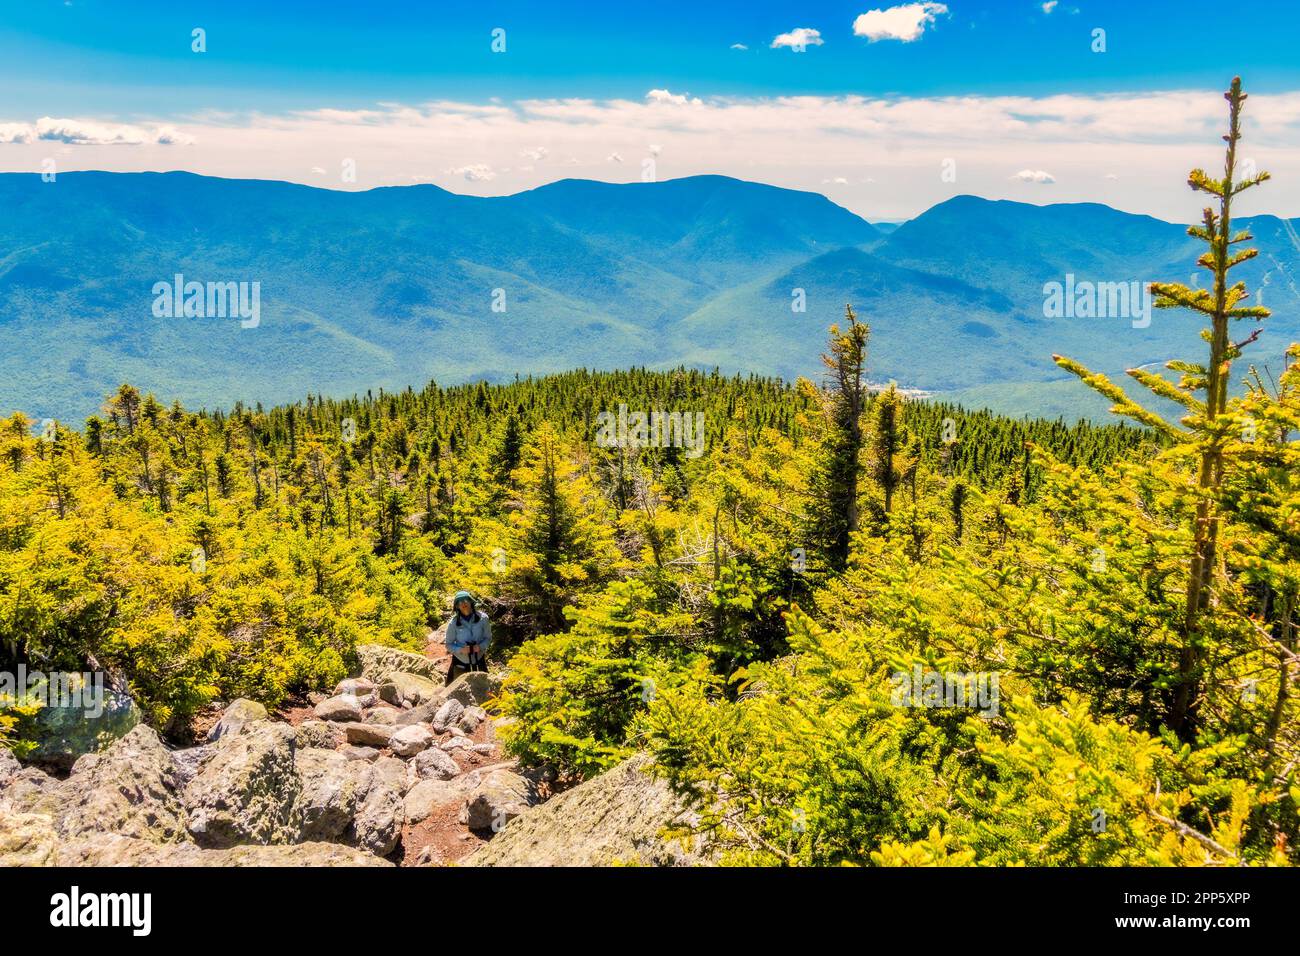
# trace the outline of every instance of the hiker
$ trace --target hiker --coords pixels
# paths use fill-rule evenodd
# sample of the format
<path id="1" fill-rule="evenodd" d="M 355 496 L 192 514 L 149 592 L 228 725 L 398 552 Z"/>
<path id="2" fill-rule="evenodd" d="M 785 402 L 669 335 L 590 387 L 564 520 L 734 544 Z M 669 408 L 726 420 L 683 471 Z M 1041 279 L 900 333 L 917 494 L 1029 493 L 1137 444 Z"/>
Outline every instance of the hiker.
<path id="1" fill-rule="evenodd" d="M 491 626 L 487 615 L 476 608 L 474 598 L 466 591 L 462 590 L 456 594 L 453 603 L 455 612 L 446 627 L 444 643 L 451 657 L 445 683 L 450 684 L 459 672 L 486 671 L 485 658 L 491 639 Z"/>

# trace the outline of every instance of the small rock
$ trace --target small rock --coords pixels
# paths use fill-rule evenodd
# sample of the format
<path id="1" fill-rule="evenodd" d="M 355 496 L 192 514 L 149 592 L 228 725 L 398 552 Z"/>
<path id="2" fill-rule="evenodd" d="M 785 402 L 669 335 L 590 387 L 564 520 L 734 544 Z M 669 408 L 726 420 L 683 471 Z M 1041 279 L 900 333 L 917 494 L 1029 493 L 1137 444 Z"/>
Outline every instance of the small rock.
<path id="1" fill-rule="evenodd" d="M 349 695 L 359 697 L 365 697 L 376 693 L 376 686 L 374 682 L 363 677 L 349 678 L 339 682 L 334 690 L 334 695 Z"/>
<path id="2" fill-rule="evenodd" d="M 314 711 L 317 719 L 344 722 L 362 720 L 362 706 L 357 697 L 350 695 L 339 695 L 327 699 L 317 704 Z"/>
<path id="3" fill-rule="evenodd" d="M 360 760 L 371 762 L 377 759 L 380 755 L 380 751 L 372 747 L 364 746 L 346 745 L 339 752 L 343 754 L 348 760 Z"/>
<path id="4" fill-rule="evenodd" d="M 452 737 L 440 744 L 441 750 L 449 752 L 456 750 L 470 749 L 472 746 L 472 742 L 464 736 Z"/>
<path id="5" fill-rule="evenodd" d="M 308 720 L 297 726 L 295 730 L 296 736 L 296 746 L 300 749 L 314 748 L 331 750 L 335 749 L 343 743 L 345 738 L 343 729 L 338 723 L 318 720 Z"/>
<path id="6" fill-rule="evenodd" d="M 392 707 L 376 707 L 366 712 L 364 718 L 365 722 L 392 726 L 397 724 L 398 715 L 402 712 Z"/>
<path id="7" fill-rule="evenodd" d="M 438 709 L 431 721 L 433 729 L 437 732 L 442 733 L 461 719 L 465 711 L 465 706 L 457 699 L 448 699 Z"/>
<path id="8" fill-rule="evenodd" d="M 345 726 L 346 739 L 348 743 L 364 746 L 386 747 L 393 732 L 393 727 L 382 725 L 358 723 L 350 723 Z"/>
<path id="9" fill-rule="evenodd" d="M 405 818 L 408 824 L 418 824 L 440 809 L 464 800 L 478 784 L 477 774 L 468 774 L 451 780 L 423 780 L 407 793 L 404 803 Z"/>
<path id="10" fill-rule="evenodd" d="M 443 688 L 430 679 L 417 675 L 397 671 L 387 675 L 384 682 L 378 687 L 377 692 L 381 699 L 396 706 L 409 702 L 414 706 L 432 701 L 440 695 Z"/>
<path id="11" fill-rule="evenodd" d="M 459 775 L 461 771 L 459 766 L 451 756 L 440 748 L 430 747 L 415 756 L 411 762 L 411 766 L 418 779 L 426 779 L 447 780 Z"/>
<path id="12" fill-rule="evenodd" d="M 468 733 L 473 733 L 478 727 L 487 717 L 486 711 L 479 707 L 475 706 L 470 706 L 465 709 L 457 724 L 459 728 Z"/>
<path id="13" fill-rule="evenodd" d="M 412 757 L 418 754 L 429 746 L 433 739 L 433 734 L 422 725 L 417 724 L 401 728 L 393 733 L 389 739 L 389 746 L 396 756 L 406 758 Z"/>
<path id="14" fill-rule="evenodd" d="M 470 796 L 461 814 L 460 821 L 473 830 L 489 830 L 497 833 L 511 820 L 524 812 L 537 801 L 536 791 L 531 781 L 521 775 L 508 770 L 499 770 L 487 774 Z"/>

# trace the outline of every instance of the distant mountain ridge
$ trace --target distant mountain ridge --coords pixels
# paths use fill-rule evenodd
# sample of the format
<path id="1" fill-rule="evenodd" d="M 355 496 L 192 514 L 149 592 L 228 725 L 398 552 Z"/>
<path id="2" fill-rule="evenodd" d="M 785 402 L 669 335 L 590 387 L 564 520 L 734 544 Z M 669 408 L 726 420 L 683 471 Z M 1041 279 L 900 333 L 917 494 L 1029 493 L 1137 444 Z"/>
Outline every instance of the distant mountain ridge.
<path id="1" fill-rule="evenodd" d="M 881 230 L 822 196 L 713 175 L 630 185 L 564 180 L 508 197 L 463 197 L 429 185 L 342 192 L 280 182 L 218 179 L 186 173 L 61 173 L 54 184 L 29 174 L 0 174 L 0 359 L 6 408 L 75 421 L 97 410 L 104 394 L 124 380 L 192 406 L 227 406 L 240 399 L 271 404 L 314 392 L 340 394 L 568 369 L 688 365 L 816 378 L 827 327 L 850 301 L 873 328 L 870 376 L 1016 413 L 1094 415 L 1099 408 L 1083 391 L 1067 386 L 1049 356 L 1058 350 L 1107 370 L 1198 353 L 1197 324 L 1191 316 L 1157 315 L 1145 330 L 1118 319 L 1047 319 L 1043 313 L 1043 285 L 1068 273 L 1107 282 L 1189 278 L 1196 249 L 1184 227 L 1091 204 L 1036 206 L 959 195 L 892 229 Z M 1254 354 L 1278 357 L 1284 342 L 1300 338 L 1299 247 L 1292 222 L 1256 216 L 1260 258 L 1238 271 L 1276 312 Z M 151 312 L 153 286 L 178 274 L 195 281 L 260 283 L 261 315 L 255 329 L 228 318 L 157 318 Z"/>

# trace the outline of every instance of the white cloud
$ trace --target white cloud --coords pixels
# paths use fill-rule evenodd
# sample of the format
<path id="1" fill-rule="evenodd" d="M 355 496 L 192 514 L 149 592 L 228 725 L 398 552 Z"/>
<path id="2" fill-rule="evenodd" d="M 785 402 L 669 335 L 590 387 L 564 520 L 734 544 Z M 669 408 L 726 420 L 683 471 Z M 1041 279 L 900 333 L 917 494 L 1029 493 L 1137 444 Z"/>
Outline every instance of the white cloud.
<path id="1" fill-rule="evenodd" d="M 1041 8 L 1044 14 L 1051 14 L 1056 6 L 1058 5 L 1058 0 L 1046 0 L 1048 1 L 1041 4 Z"/>
<path id="2" fill-rule="evenodd" d="M 662 145 L 653 143 L 648 145 L 648 151 L 654 156 L 658 156 L 662 153 L 663 147 Z"/>
<path id="3" fill-rule="evenodd" d="M 948 8 L 944 3 L 930 2 L 921 2 L 880 9 L 874 9 L 857 17 L 853 24 L 854 35 L 866 37 L 871 42 L 890 39 L 909 42 L 919 39 L 930 24 L 934 23 L 937 17 L 948 13 Z"/>
<path id="4" fill-rule="evenodd" d="M 1115 181 L 1119 179 L 1119 175 L 1112 173 L 1107 173 L 1104 178 L 1108 180 Z"/>
<path id="5" fill-rule="evenodd" d="M 314 174 L 322 176 L 326 175 L 326 170 L 319 166 L 313 166 L 310 171 Z"/>
<path id="6" fill-rule="evenodd" d="M 491 166 L 484 164 L 471 164 L 446 170 L 447 175 L 462 176 L 467 182 L 481 182 L 490 181 L 496 178 L 497 173 Z"/>
<path id="7" fill-rule="evenodd" d="M 822 180 L 822 184 L 848 185 L 848 179 L 844 177 L 834 177 L 832 178 L 827 178 Z"/>
<path id="8" fill-rule="evenodd" d="M 1051 184 L 1056 182 L 1055 177 L 1046 171 L 1040 170 L 1022 169 L 1010 178 L 1021 182 L 1043 184 Z"/>
<path id="9" fill-rule="evenodd" d="M 541 161 L 547 157 L 549 150 L 544 146 L 540 146 L 522 151 L 519 155 L 535 162 Z"/>
<path id="10" fill-rule="evenodd" d="M 787 47 L 796 52 L 802 52 L 809 46 L 816 46 L 823 45 L 819 30 L 801 27 L 775 37 L 770 45 L 772 49 Z"/>
<path id="11" fill-rule="evenodd" d="M 408 182 L 416 156 L 429 179 L 456 192 L 496 196 L 569 175 L 612 181 L 639 181 L 647 144 L 662 144 L 674 156 L 672 175 L 719 174 L 799 189 L 823 190 L 822 180 L 846 176 L 845 170 L 869 170 L 883 189 L 863 184 L 857 172 L 835 188 L 836 201 L 870 219 L 913 216 L 954 193 L 938 174 L 945 157 L 958 159 L 960 192 L 1025 201 L 1098 201 L 1177 222 L 1197 217 L 1197 200 L 1184 186 L 1188 169 L 1220 164 L 1225 107 L 1217 89 L 1144 93 L 1031 96 L 868 97 L 864 96 L 688 97 L 664 91 L 662 97 L 534 99 L 482 104 L 450 101 L 382 104 L 359 110 L 319 109 L 278 115 L 207 113 L 166 118 L 203 145 L 183 151 L 161 144 L 68 146 L 36 140 L 35 124 L 0 115 L 0 170 L 29 172 L 62 147 L 70 151 L 59 172 L 86 169 L 129 171 L 183 168 L 207 175 L 284 180 L 353 190 Z M 1275 180 L 1244 197 L 1245 212 L 1300 216 L 1300 96 L 1300 91 L 1254 93 L 1246 106 L 1250 154 Z M 355 184 L 310 172 L 328 156 L 361 158 Z M 1008 178 L 1010 172 L 1048 170 L 1057 180 L 1050 190 Z M 548 157 L 531 172 L 521 169 L 521 155 L 545 143 Z M 1120 181 L 1105 181 L 1105 173 L 1123 168 Z M 606 160 L 617 149 L 626 162 Z"/>
<path id="12" fill-rule="evenodd" d="M 740 43 L 735 43 L 730 46 L 730 49 L 743 51 L 748 50 L 748 46 L 744 44 Z"/>
<path id="13" fill-rule="evenodd" d="M 698 98 L 692 98 L 684 94 L 674 94 L 665 89 L 652 89 L 646 95 L 646 99 L 654 104 L 660 104 L 681 106 L 688 105 L 701 105 L 702 101 Z"/>
<path id="14" fill-rule="evenodd" d="M 34 123 L 0 123 L 0 143 L 59 142 L 72 145 L 105 146 L 116 145 L 136 146 L 143 145 L 190 145 L 195 142 L 194 137 L 178 131 L 170 126 L 157 127 L 151 130 L 140 126 L 63 118 L 42 117 Z"/>

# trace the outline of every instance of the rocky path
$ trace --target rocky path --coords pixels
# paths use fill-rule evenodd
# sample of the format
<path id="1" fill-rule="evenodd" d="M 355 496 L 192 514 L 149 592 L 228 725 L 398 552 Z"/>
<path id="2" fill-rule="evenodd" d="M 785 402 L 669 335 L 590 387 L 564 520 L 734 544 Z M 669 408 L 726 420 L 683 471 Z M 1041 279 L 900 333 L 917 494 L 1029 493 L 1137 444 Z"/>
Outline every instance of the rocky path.
<path id="1" fill-rule="evenodd" d="M 523 770 L 505 756 L 487 707 L 500 685 L 501 673 L 467 673 L 445 687 L 446 653 L 433 633 L 424 655 L 370 644 L 358 648 L 361 671 L 332 690 L 273 714 L 251 700 L 236 700 L 209 717 L 195 746 L 173 749 L 145 724 L 129 729 L 98 751 L 81 755 L 64 776 L 22 764 L 0 748 L 0 865 L 342 866 L 507 865 L 604 865 L 627 862 L 674 865 L 708 862 L 689 834 L 689 815 L 640 756 L 560 794 L 542 771 Z"/>

